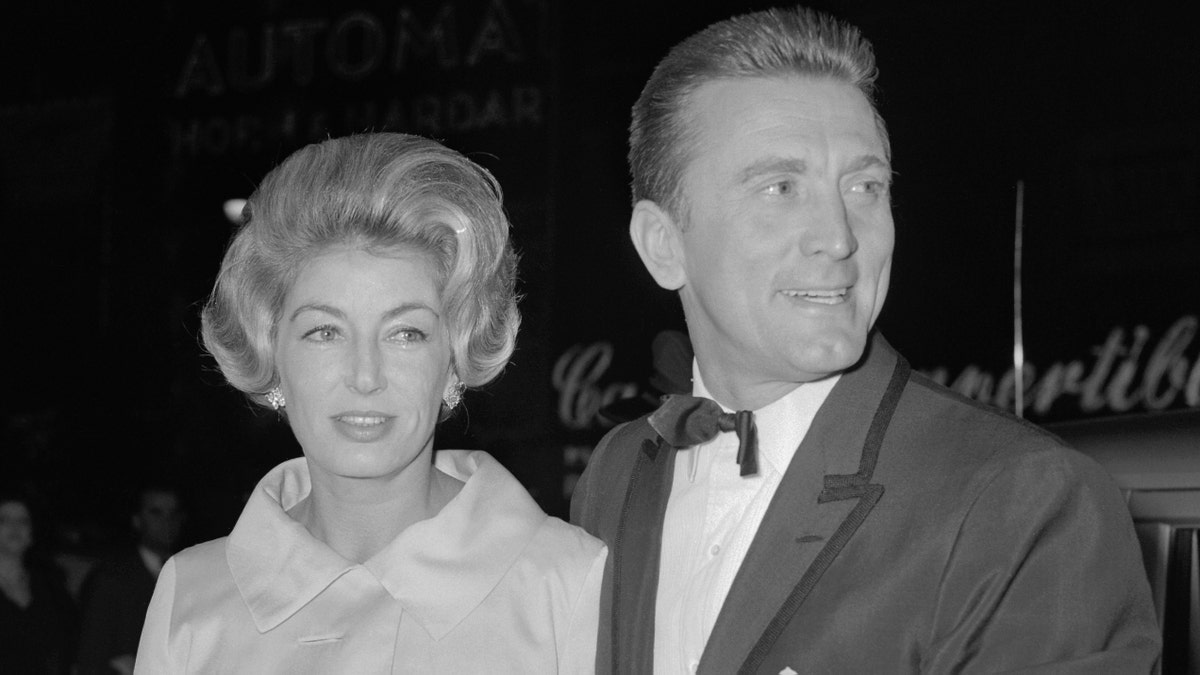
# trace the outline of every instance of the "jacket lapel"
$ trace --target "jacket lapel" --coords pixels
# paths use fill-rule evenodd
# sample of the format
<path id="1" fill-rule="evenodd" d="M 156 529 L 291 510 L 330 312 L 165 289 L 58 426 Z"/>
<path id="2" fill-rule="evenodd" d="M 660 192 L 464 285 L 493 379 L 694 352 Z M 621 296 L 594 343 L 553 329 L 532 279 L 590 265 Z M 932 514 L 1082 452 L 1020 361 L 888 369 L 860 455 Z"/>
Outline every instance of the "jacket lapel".
<path id="1" fill-rule="evenodd" d="M 699 673 L 753 673 L 818 580 L 868 515 L 884 492 L 883 485 L 870 482 L 879 448 L 909 373 L 908 364 L 877 334 L 864 361 L 854 370 L 845 372 L 819 411 L 783 477 L 718 616 L 700 664 Z"/>
<path id="2" fill-rule="evenodd" d="M 611 661 L 614 673 L 652 673 L 653 666 L 655 614 L 663 521 L 672 485 L 675 451 L 647 426 L 651 438 L 643 441 L 626 489 L 616 535 L 612 548 L 611 623 Z"/>

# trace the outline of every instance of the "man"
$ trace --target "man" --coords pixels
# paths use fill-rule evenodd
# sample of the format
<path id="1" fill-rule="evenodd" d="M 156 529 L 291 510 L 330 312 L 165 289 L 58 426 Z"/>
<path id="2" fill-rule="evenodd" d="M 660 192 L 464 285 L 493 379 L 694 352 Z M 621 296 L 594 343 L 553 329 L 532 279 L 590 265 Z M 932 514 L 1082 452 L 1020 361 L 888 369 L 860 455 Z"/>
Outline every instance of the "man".
<path id="1" fill-rule="evenodd" d="M 161 568 L 174 552 L 179 541 L 184 516 L 178 492 L 166 486 L 151 486 L 141 490 L 137 509 L 130 519 L 137 538 L 136 547 L 99 564 L 85 583 L 81 596 L 83 615 L 79 654 L 79 675 L 110 675 L 114 673 L 131 673 L 146 612 Z"/>
<path id="2" fill-rule="evenodd" d="M 695 352 L 693 391 L 718 403 L 671 397 L 656 413 L 614 429 L 598 446 L 572 500 L 572 519 L 610 545 L 598 657 L 600 672 L 654 673 L 1150 672 L 1161 648 L 1132 522 L 1118 492 L 1101 469 L 1037 428 L 959 397 L 915 373 L 873 328 L 887 294 L 894 233 L 889 197 L 890 152 L 884 125 L 872 102 L 874 58 L 858 30 L 813 12 L 771 10 L 717 23 L 675 47 L 655 70 L 633 110 L 630 157 L 635 202 L 629 231 L 642 261 L 660 286 L 679 291 Z"/>

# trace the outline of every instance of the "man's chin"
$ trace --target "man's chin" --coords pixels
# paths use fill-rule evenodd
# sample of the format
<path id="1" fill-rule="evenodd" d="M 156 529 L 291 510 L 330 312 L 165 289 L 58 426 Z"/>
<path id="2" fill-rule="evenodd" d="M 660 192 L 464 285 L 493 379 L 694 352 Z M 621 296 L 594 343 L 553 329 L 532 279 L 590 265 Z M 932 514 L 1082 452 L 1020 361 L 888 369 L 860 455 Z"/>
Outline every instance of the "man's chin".
<path id="1" fill-rule="evenodd" d="M 806 381 L 815 381 L 839 374 L 855 366 L 863 357 L 866 346 L 866 335 L 862 336 L 840 336 L 836 339 L 827 339 L 810 342 L 798 353 L 793 361 L 797 370 L 806 375 Z"/>

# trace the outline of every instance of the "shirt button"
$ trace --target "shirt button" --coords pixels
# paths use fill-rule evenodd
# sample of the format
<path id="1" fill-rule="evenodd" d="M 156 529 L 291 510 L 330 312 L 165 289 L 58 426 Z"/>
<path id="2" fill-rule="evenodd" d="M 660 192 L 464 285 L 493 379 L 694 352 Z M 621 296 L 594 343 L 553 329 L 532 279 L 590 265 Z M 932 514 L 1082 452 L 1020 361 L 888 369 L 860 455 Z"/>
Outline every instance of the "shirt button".
<path id="1" fill-rule="evenodd" d="M 718 544 L 713 544 L 710 549 L 710 555 L 714 556 L 718 555 L 721 551 L 721 546 Z"/>

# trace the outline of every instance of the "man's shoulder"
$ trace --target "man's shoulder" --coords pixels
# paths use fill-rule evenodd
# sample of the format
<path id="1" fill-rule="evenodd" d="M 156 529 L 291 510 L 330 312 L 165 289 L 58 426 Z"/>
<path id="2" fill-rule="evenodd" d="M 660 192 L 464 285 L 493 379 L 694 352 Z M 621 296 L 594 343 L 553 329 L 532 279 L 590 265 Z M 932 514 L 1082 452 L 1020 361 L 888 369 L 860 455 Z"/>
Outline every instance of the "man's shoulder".
<path id="1" fill-rule="evenodd" d="M 633 420 L 618 425 L 606 433 L 598 443 L 589 459 L 588 466 L 605 466 L 609 468 L 631 466 L 636 458 L 636 453 L 646 441 L 653 441 L 657 434 L 648 422 L 649 414 Z"/>
<path id="2" fill-rule="evenodd" d="M 87 584 L 127 580 L 133 578 L 149 577 L 149 573 L 141 559 L 136 547 L 128 546 L 107 555 L 98 562 L 89 575 Z"/>
<path id="3" fill-rule="evenodd" d="M 984 404 L 945 387 L 918 372 L 913 372 L 905 397 L 901 402 L 901 411 L 911 416 L 924 417 L 934 431 L 940 429 L 958 436 L 994 436 L 1003 441 L 1015 439 L 1038 446 L 1067 448 L 1067 444 L 1050 432 L 1001 408 Z"/>
<path id="4" fill-rule="evenodd" d="M 585 470 L 575 486 L 571 501 L 571 522 L 606 541 L 601 521 L 610 521 L 618 509 L 613 508 L 625 494 L 625 489 L 632 475 L 637 458 L 644 444 L 658 437 L 647 421 L 648 415 L 614 427 L 599 442 L 589 457 Z"/>
<path id="5" fill-rule="evenodd" d="M 945 387 L 920 374 L 914 373 L 896 414 L 889 434 L 902 445 L 921 449 L 907 454 L 910 460 L 938 464 L 945 473 L 953 473 L 955 465 L 965 471 L 999 471 L 1019 466 L 1039 466 L 1056 473 L 1107 478 L 1102 469 L 1091 459 L 1076 451 L 1056 435 L 1028 421 L 1003 410 L 977 402 Z"/>

